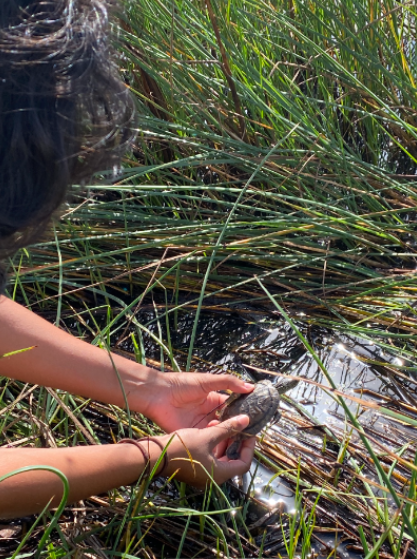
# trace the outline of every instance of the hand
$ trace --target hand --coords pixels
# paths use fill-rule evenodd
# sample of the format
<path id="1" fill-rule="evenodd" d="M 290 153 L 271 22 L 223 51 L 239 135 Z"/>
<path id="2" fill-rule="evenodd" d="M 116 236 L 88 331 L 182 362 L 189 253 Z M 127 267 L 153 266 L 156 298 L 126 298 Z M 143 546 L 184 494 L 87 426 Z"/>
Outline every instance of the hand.
<path id="1" fill-rule="evenodd" d="M 238 393 L 250 393 L 255 385 L 247 383 L 232 375 L 222 375 L 198 373 L 159 373 L 152 384 L 147 409 L 143 413 L 154 421 L 168 433 L 184 428 L 205 428 L 215 417 L 215 412 L 227 398 L 227 395 L 218 393 L 215 391 L 228 389 Z"/>
<path id="2" fill-rule="evenodd" d="M 176 472 L 175 479 L 203 489 L 209 479 L 205 470 L 212 476 L 216 483 L 220 484 L 237 475 L 241 475 L 249 469 L 253 456 L 256 439 L 252 437 L 246 439 L 242 442 L 239 460 L 230 460 L 225 454 L 228 440 L 246 427 L 249 422 L 249 416 L 241 415 L 207 428 L 197 429 L 182 429 L 173 434 L 160 437 L 162 444 L 167 445 L 168 463 L 162 475 L 170 476 Z"/>

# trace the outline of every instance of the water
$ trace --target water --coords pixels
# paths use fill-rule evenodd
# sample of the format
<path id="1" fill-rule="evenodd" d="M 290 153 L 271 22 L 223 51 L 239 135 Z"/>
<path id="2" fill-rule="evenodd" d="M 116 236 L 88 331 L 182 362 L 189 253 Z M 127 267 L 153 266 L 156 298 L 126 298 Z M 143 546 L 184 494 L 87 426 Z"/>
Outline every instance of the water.
<path id="1" fill-rule="evenodd" d="M 361 475 L 371 483 L 376 496 L 386 496 L 374 485 L 380 482 L 365 455 L 356 431 L 348 425 L 342 405 L 323 388 L 330 386 L 328 380 L 287 324 L 251 309 L 241 309 L 238 314 L 203 313 L 197 333 L 192 369 L 215 373 L 236 372 L 253 381 L 274 377 L 267 372 L 289 374 L 305 378 L 281 400 L 282 419 L 266 430 L 262 450 L 265 457 L 273 466 L 254 460 L 250 472 L 241 480 L 234 480 L 238 498 L 249 494 L 246 522 L 259 546 L 263 537 L 265 556 L 274 556 L 285 551 L 282 529 L 288 533 L 290 523 L 303 514 L 307 519 L 318 493 L 308 488 L 327 486 L 356 494 L 358 508 L 361 502 L 358 494 L 364 491 L 359 482 L 350 485 L 354 472 L 352 464 L 357 464 Z M 381 414 L 373 405 L 399 406 L 397 412 L 414 414 L 412 409 L 417 402 L 415 384 L 411 381 L 405 382 L 390 373 L 390 366 L 397 364 L 394 358 L 371 343 L 320 329 L 308 328 L 300 324 L 304 334 L 321 359 L 337 388 L 353 400 L 345 399 L 351 411 L 356 415 L 367 433 L 393 453 L 415 437 L 415 430 Z M 345 559 L 358 559 L 363 556 L 358 548 L 357 527 L 364 518 L 341 499 L 339 503 L 331 496 L 321 498 L 317 507 L 317 526 L 312 539 L 311 557 L 325 558 L 336 548 L 336 556 Z M 181 366 L 185 366 L 193 320 L 193 315 L 179 314 L 177 330 L 170 322 L 170 334 L 176 360 Z M 142 311 L 140 319 L 154 334 L 159 335 L 153 312 Z M 147 357 L 160 361 L 161 353 L 152 340 L 144 336 Z M 400 468 L 392 480 L 398 492 L 402 491 L 401 477 L 404 473 Z M 371 407 L 358 406 L 356 399 L 369 400 Z M 165 323 L 161 321 L 158 329 L 166 340 Z M 134 351 L 127 340 L 122 349 Z M 346 453 L 340 440 L 350 447 Z M 401 402 L 409 404 L 408 410 L 400 406 Z M 407 459 L 413 459 L 412 448 Z M 301 481 L 297 490 L 297 475 Z M 380 362 L 376 366 L 368 361 Z M 389 497 L 388 505 L 394 505 Z"/>

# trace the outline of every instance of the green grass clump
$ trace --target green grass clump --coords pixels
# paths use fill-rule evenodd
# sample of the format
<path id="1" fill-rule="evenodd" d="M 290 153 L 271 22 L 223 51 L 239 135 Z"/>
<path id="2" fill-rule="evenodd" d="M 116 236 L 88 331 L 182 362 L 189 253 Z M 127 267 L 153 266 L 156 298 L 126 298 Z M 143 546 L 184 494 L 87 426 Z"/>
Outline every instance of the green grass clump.
<path id="1" fill-rule="evenodd" d="M 416 328 L 415 301 L 416 233 L 415 227 L 417 134 L 416 129 L 415 12 L 414 5 L 392 2 L 283 2 L 271 3 L 239 1 L 223 3 L 126 1 L 119 33 L 122 70 L 138 105 L 138 137 L 132 153 L 120 169 L 103 176 L 106 185 L 74 189 L 72 203 L 57 226 L 56 238 L 15 259 L 14 267 L 19 276 L 18 296 L 37 306 L 47 297 L 49 307 L 62 293 L 64 305 L 88 296 L 109 298 L 165 288 L 175 304 L 178 291 L 201 298 L 200 304 L 220 300 L 229 307 L 249 299 L 263 305 L 267 300 L 255 279 L 257 275 L 291 314 L 302 307 L 308 316 L 305 320 L 366 336 L 392 339 L 408 358 L 413 356 Z"/>

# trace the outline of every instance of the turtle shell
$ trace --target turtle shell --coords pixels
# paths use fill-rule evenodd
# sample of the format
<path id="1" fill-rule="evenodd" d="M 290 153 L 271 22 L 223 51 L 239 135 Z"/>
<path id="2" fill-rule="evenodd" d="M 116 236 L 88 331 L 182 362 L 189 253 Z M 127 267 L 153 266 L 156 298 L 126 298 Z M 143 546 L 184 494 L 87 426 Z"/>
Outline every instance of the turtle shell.
<path id="1" fill-rule="evenodd" d="M 235 416 L 243 414 L 248 415 L 250 419 L 250 424 L 241 432 L 250 435 L 254 435 L 261 431 L 272 419 L 277 411 L 280 400 L 280 394 L 276 387 L 268 380 L 264 380 L 255 384 L 254 390 L 250 394 L 233 395 L 229 401 L 226 401 L 226 407 L 221 411 L 220 418 L 223 421 Z"/>

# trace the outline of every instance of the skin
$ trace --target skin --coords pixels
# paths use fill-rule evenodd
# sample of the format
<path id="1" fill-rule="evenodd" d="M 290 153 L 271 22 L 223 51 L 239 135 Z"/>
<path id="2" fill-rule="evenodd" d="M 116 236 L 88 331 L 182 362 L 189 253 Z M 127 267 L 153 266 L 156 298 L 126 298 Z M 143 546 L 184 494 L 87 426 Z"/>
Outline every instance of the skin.
<path id="1" fill-rule="evenodd" d="M 2 449 L 1 454 L 0 476 L 6 473 L 26 466 L 45 465 L 53 466 L 65 474 L 69 482 L 70 488 L 69 502 L 75 502 L 119 486 L 135 483 L 146 465 L 142 454 L 136 446 L 131 444 L 46 449 L 40 448 Z M 245 416 L 239 416 L 220 424 L 206 429 L 180 429 L 173 436 L 167 435 L 159 438 L 167 449 L 169 460 L 166 470 L 157 473 L 170 476 L 175 473 L 178 480 L 187 482 L 197 487 L 204 488 L 207 482 L 207 476 L 200 464 L 209 472 L 213 471 L 215 480 L 220 484 L 234 475 L 241 475 L 247 470 L 253 455 L 254 440 L 248 441 L 242 452 L 239 460 L 231 461 L 224 456 L 216 456 L 216 448 L 248 424 L 249 418 Z M 13 518 L 39 512 L 52 500 L 50 506 L 57 506 L 62 496 L 63 488 L 61 480 L 54 473 L 42 471 L 33 471 L 20 474 L 4 481 L 0 485 L 0 517 L 5 518 Z M 161 453 L 159 446 L 150 440 L 148 448 L 148 443 L 142 443 L 149 451 L 151 467 L 155 465 Z M 186 448 L 190 451 L 193 458 L 192 466 Z"/>
<path id="2" fill-rule="evenodd" d="M 254 439 L 244 440 L 239 460 L 229 460 L 225 454 L 229 438 L 246 427 L 249 421 L 248 416 L 239 416 L 220 424 L 214 420 L 215 410 L 227 397 L 215 391 L 228 389 L 238 393 L 249 393 L 254 387 L 231 375 L 215 375 L 195 373 L 162 373 L 113 354 L 111 360 L 108 352 L 75 338 L 52 325 L 27 309 L 1 295 L 0 300 L 0 355 L 32 346 L 37 347 L 27 352 L 0 359 L 0 375 L 26 382 L 51 387 L 123 407 L 124 401 L 112 360 L 122 380 L 130 409 L 142 413 L 160 425 L 166 432 L 175 434 L 160 437 L 161 442 L 168 447 L 168 467 L 161 475 L 176 475 L 177 479 L 204 488 L 208 477 L 198 463 L 202 464 L 213 476 L 217 484 L 248 471 L 254 450 Z M 0 448 L 0 476 L 27 465 L 51 465 L 62 471 L 69 478 L 71 502 L 114 488 L 134 482 L 146 466 L 142 454 L 134 445 L 125 444 L 52 449 L 30 448 Z M 12 477 L 0 483 L 0 517 L 7 518 L 38 512 L 53 498 L 51 507 L 57 504 L 62 494 L 62 482 L 53 473 L 34 471 Z M 161 452 L 157 444 L 150 443 L 151 465 L 156 462 Z M 186 448 L 191 453 L 194 467 L 190 462 Z"/>

